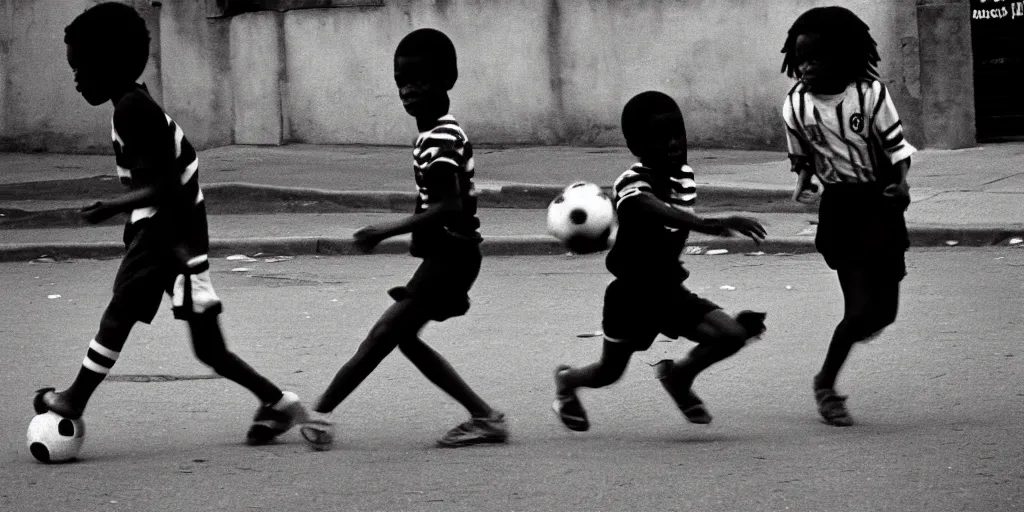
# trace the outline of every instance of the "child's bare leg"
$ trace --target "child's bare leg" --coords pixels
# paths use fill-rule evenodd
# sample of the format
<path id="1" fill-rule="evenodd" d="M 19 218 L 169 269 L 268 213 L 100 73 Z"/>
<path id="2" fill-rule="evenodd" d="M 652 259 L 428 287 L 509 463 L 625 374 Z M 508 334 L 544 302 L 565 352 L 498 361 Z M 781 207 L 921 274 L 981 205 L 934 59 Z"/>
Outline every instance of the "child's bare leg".
<path id="1" fill-rule="evenodd" d="M 745 344 L 748 339 L 759 334 L 763 329 L 763 323 L 760 329 L 746 327 L 735 318 L 730 316 L 722 310 L 718 309 L 708 313 L 700 324 L 687 337 L 698 344 L 683 358 L 673 363 L 671 368 L 672 380 L 679 386 L 688 388 L 698 374 L 713 365 L 737 353 Z M 758 313 L 762 321 L 764 316 Z"/>
<path id="2" fill-rule="evenodd" d="M 219 324 L 217 315 L 198 315 L 188 321 L 192 340 L 193 349 L 198 359 L 203 363 L 209 366 L 218 374 L 244 387 L 250 391 L 264 404 L 273 404 L 280 400 L 283 394 L 279 388 L 228 349 Z"/>
<path id="3" fill-rule="evenodd" d="M 744 312 L 733 318 L 718 308 L 708 313 L 701 322 L 687 337 L 698 343 L 685 357 L 677 361 L 663 360 L 657 364 L 656 371 L 658 378 L 688 420 L 693 423 L 702 424 L 710 423 L 712 419 L 703 402 L 691 389 L 696 376 L 711 366 L 737 353 L 745 344 L 748 339 L 760 335 L 764 330 L 763 322 L 765 317 L 764 313 Z"/>
<path id="4" fill-rule="evenodd" d="M 853 421 L 845 405 L 846 397 L 836 394 L 835 382 L 855 343 L 870 339 L 895 320 L 898 307 L 899 281 L 880 280 L 867 268 L 840 269 L 838 273 L 844 296 L 844 317 L 835 330 L 821 369 L 813 380 L 813 388 L 819 413 L 826 422 L 838 426 L 852 426 Z"/>
<path id="5" fill-rule="evenodd" d="M 601 356 L 598 361 L 586 366 L 575 368 L 565 368 L 558 372 L 556 382 L 559 393 L 572 391 L 579 387 L 600 388 L 608 386 L 618 381 L 625 372 L 634 351 L 627 343 L 612 341 L 605 338 Z"/>
<path id="6" fill-rule="evenodd" d="M 848 358 L 854 344 L 869 339 L 894 322 L 898 311 L 899 281 L 880 281 L 872 278 L 870 269 L 845 269 L 838 272 L 844 296 L 844 317 L 835 330 L 821 369 L 814 379 L 816 389 L 834 388 L 838 374 Z"/>
<path id="7" fill-rule="evenodd" d="M 411 300 L 402 300 L 391 305 L 372 328 L 353 356 L 341 367 L 313 409 L 322 413 L 330 412 L 351 394 L 356 388 L 383 360 L 392 351 L 404 340 L 414 339 L 428 320 L 423 312 L 414 307 Z"/>
<path id="8" fill-rule="evenodd" d="M 494 415 L 494 410 L 471 389 L 445 358 L 417 337 L 413 337 L 399 343 L 399 349 L 428 380 L 448 394 L 466 408 L 473 418 L 486 418 Z"/>
<path id="9" fill-rule="evenodd" d="M 605 338 L 600 359 L 596 362 L 583 367 L 573 368 L 567 365 L 559 365 L 555 371 L 556 398 L 552 407 L 565 426 L 572 431 L 585 431 L 589 429 L 589 422 L 586 412 L 575 391 L 581 387 L 599 388 L 608 386 L 619 380 L 624 373 L 634 351 L 631 344 Z"/>

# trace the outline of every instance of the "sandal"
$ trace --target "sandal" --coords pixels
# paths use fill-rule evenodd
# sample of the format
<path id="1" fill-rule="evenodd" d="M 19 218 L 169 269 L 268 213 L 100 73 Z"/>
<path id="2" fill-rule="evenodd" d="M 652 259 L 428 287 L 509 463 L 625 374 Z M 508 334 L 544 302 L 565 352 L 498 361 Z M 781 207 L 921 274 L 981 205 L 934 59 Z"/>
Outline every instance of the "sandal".
<path id="1" fill-rule="evenodd" d="M 581 403 L 575 391 L 560 391 L 556 393 L 556 399 L 553 404 L 552 408 L 565 427 L 570 430 L 580 432 L 587 431 L 590 425 L 586 412 Z M 555 375 L 556 385 L 556 389 L 561 388 L 559 385 L 559 374 L 563 371 L 567 371 L 570 367 L 562 365 L 556 368 Z"/>
<path id="2" fill-rule="evenodd" d="M 845 404 L 848 397 L 837 394 L 833 388 L 820 388 L 815 390 L 815 398 L 817 405 L 818 411 L 822 418 L 823 422 L 835 426 L 849 426 L 853 425 L 853 421 Z"/>
<path id="3" fill-rule="evenodd" d="M 679 389 L 679 386 L 672 382 L 670 376 L 672 360 L 666 359 L 660 361 L 654 365 L 656 373 L 656 376 L 678 407 L 688 421 L 695 424 L 711 424 L 712 418 L 704 403 L 692 390 L 689 386 L 684 391 Z"/>
<path id="4" fill-rule="evenodd" d="M 317 413 L 311 413 L 310 417 L 300 423 L 300 433 L 310 448 L 316 451 L 326 451 L 330 449 L 333 443 L 335 435 L 335 431 L 334 424 L 326 418 L 326 415 L 313 415 Z"/>

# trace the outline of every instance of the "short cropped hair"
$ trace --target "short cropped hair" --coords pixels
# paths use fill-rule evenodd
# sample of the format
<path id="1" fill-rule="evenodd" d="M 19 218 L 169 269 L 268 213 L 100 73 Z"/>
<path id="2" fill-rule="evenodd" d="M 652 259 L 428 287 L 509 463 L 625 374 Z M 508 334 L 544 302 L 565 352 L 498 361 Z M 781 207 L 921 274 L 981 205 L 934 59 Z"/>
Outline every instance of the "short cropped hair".
<path id="1" fill-rule="evenodd" d="M 869 27 L 853 12 L 843 7 L 834 6 L 812 8 L 797 18 L 789 30 L 782 52 L 784 56 L 782 70 L 788 77 L 795 78 L 798 71 L 794 56 L 796 40 L 800 35 L 816 34 L 820 37 L 825 50 L 835 57 L 840 65 L 844 66 L 842 71 L 847 79 L 878 79 L 877 65 L 880 60 L 876 43 L 869 32 Z"/>
<path id="2" fill-rule="evenodd" d="M 651 136 L 650 119 L 655 115 L 665 113 L 677 113 L 685 136 L 685 125 L 682 120 L 682 114 L 677 103 L 669 95 L 656 91 L 646 91 L 635 96 L 628 101 L 624 107 L 621 118 L 622 130 L 628 145 L 638 142 Z"/>
<path id="3" fill-rule="evenodd" d="M 150 34 L 142 17 L 130 6 L 114 2 L 106 2 L 91 7 L 72 21 L 65 29 L 64 42 L 82 52 L 83 57 L 91 61 L 111 62 L 105 66 L 122 77 L 129 80 L 135 80 L 142 75 L 149 57 Z"/>
<path id="4" fill-rule="evenodd" d="M 457 59 L 456 49 L 449 37 L 439 30 L 428 28 L 422 28 L 409 33 L 401 40 L 396 49 L 395 56 L 396 62 L 398 57 L 422 57 L 428 59 L 432 70 L 437 78 L 447 85 L 449 89 L 453 87 L 458 78 Z"/>

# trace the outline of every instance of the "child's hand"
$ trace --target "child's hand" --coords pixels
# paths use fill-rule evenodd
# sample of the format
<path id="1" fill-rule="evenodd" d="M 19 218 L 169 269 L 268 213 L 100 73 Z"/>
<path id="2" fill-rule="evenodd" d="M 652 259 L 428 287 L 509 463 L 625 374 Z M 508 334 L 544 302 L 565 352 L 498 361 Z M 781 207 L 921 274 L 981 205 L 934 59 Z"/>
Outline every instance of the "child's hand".
<path id="1" fill-rule="evenodd" d="M 911 200 L 909 190 L 909 186 L 904 180 L 903 182 L 891 184 L 886 187 L 883 192 L 883 196 L 891 199 L 904 210 L 908 208 Z"/>
<path id="2" fill-rule="evenodd" d="M 805 204 L 812 204 L 818 199 L 818 186 L 810 181 L 799 184 L 792 195 L 793 200 Z"/>
<path id="3" fill-rule="evenodd" d="M 80 210 L 81 216 L 87 223 L 94 224 L 101 222 L 110 218 L 117 214 L 117 210 L 113 208 L 101 201 L 97 201 L 91 205 L 85 207 Z"/>
<path id="4" fill-rule="evenodd" d="M 372 251 L 385 237 L 383 232 L 375 226 L 368 226 L 356 231 L 353 235 L 353 241 L 356 248 L 365 253 Z"/>
<path id="5" fill-rule="evenodd" d="M 753 218 L 738 216 L 728 217 L 722 220 L 722 224 L 726 230 L 724 236 L 731 236 L 734 232 L 750 238 L 757 244 L 766 237 L 766 230 L 760 222 Z"/>

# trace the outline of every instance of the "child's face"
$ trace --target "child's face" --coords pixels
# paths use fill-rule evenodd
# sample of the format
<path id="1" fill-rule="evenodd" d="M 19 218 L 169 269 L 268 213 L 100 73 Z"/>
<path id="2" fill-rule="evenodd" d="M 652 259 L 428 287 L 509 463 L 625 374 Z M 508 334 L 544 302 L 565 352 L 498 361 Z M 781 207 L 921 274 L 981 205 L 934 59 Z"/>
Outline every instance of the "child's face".
<path id="1" fill-rule="evenodd" d="M 642 139 L 631 145 L 635 154 L 639 157 L 644 165 L 654 168 L 661 168 L 678 169 L 687 163 L 687 144 L 683 120 L 680 112 L 666 112 L 652 115 L 648 118 L 645 133 Z"/>
<path id="2" fill-rule="evenodd" d="M 828 93 L 837 93 L 842 91 L 847 85 L 840 72 L 841 68 L 833 52 L 828 51 L 819 34 L 802 34 L 797 37 L 794 46 L 794 55 L 798 78 L 805 83 L 811 92 Z"/>
<path id="3" fill-rule="evenodd" d="M 86 100 L 90 105 L 97 106 L 102 104 L 111 99 L 113 87 L 110 81 L 111 74 L 105 71 L 93 61 L 84 57 L 81 51 L 76 49 L 71 45 L 67 45 L 67 60 L 73 72 L 76 89 Z"/>
<path id="4" fill-rule="evenodd" d="M 418 118 L 433 115 L 444 102 L 447 97 L 447 87 L 437 79 L 431 70 L 428 59 L 418 56 L 398 56 L 395 60 L 395 79 L 404 108 L 412 116 Z"/>

